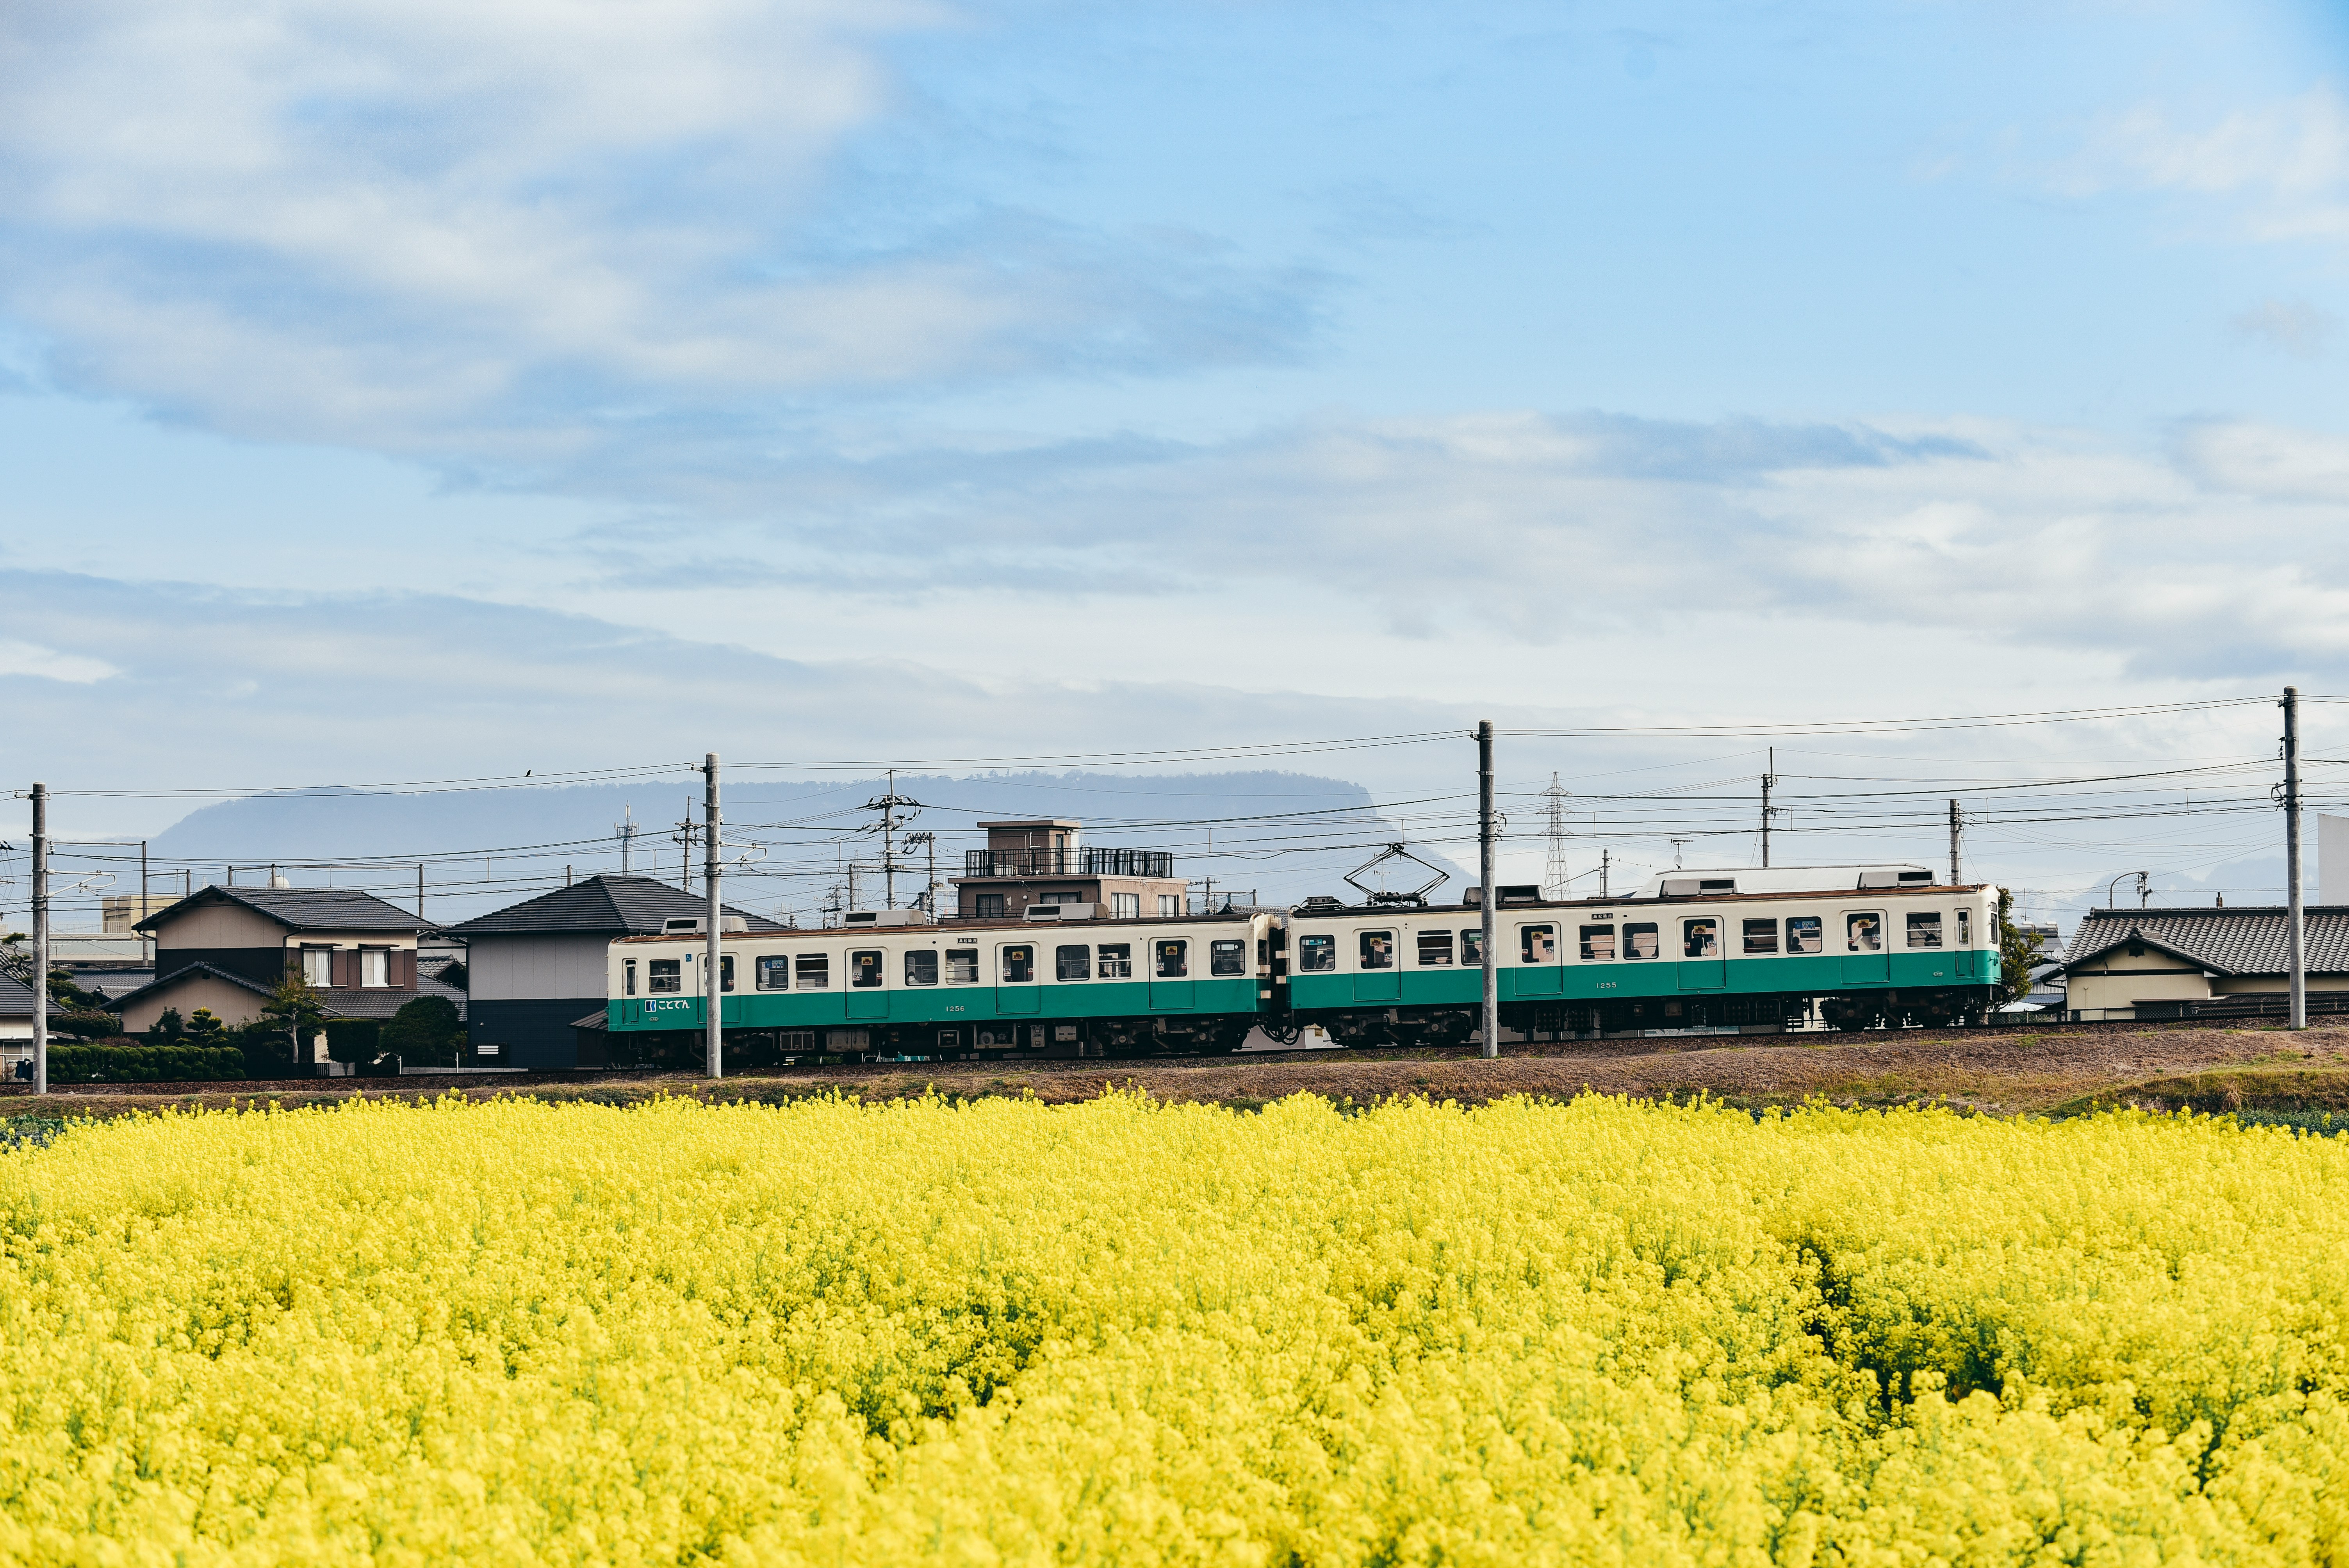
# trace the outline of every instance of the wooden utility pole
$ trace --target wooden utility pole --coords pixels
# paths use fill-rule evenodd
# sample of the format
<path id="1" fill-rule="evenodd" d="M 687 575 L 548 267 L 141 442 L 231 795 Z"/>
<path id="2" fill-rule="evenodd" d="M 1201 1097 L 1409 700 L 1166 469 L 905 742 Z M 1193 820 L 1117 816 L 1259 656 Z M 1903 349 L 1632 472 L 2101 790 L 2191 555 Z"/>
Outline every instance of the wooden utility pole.
<path id="1" fill-rule="evenodd" d="M 1482 1057 L 1497 1058 L 1499 1040 L 1497 983 L 1497 905 L 1493 724 L 1482 720 L 1477 728 L 1479 779 L 1479 825 L 1482 985 L 1481 1001 Z"/>

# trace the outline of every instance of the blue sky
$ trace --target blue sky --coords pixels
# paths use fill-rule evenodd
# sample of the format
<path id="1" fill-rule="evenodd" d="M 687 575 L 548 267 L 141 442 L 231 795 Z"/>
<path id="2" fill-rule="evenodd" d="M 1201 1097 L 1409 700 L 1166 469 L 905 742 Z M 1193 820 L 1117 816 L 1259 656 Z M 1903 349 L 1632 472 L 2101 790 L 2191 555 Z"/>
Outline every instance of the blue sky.
<path id="1" fill-rule="evenodd" d="M 2349 677 L 2349 13 L 2313 4 L 1485 5 L 796 3 L 26 3 L 0 23 L 0 666 L 38 738 L 16 771 L 80 783 L 404 777 L 419 749 L 483 770 L 796 746 L 843 755 L 1235 740 L 1515 716 L 1773 719 L 2165 700 Z M 2100 734 L 2086 752 L 2267 747 L 2265 717 L 2233 735 Z M 1539 755 L 1527 778 L 1619 760 Z M 258 765 L 298 712 L 297 757 Z"/>

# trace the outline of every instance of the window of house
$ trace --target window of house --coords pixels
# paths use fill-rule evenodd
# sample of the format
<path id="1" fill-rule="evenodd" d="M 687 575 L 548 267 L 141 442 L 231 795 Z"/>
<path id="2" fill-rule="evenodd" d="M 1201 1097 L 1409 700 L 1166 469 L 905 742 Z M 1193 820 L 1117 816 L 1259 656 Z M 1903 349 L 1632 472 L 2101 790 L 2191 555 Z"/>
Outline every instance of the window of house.
<path id="1" fill-rule="evenodd" d="M 359 985 L 364 987 L 384 987 L 389 985 L 388 970 L 389 950 L 379 948 L 362 948 L 359 956 Z"/>
<path id="2" fill-rule="evenodd" d="M 638 965 L 637 960 L 631 958 L 623 962 L 624 995 L 632 996 L 637 995 L 637 975 Z"/>
<path id="3" fill-rule="evenodd" d="M 1961 948 L 1971 947 L 1972 944 L 1970 910 L 1961 908 L 1956 913 L 1956 935 L 1955 945 Z"/>
<path id="4" fill-rule="evenodd" d="M 1817 954 L 1824 951 L 1823 924 L 1821 917 L 1793 917 L 1785 922 L 1786 951 L 1790 954 Z"/>
<path id="5" fill-rule="evenodd" d="M 1187 942 L 1180 940 L 1162 940 L 1154 944 L 1154 975 L 1156 978 L 1175 979 L 1187 976 Z"/>
<path id="6" fill-rule="evenodd" d="M 1361 968 L 1364 970 L 1382 970 L 1394 967 L 1396 944 L 1393 933 L 1390 931 L 1364 931 L 1358 934 L 1358 951 Z"/>
<path id="7" fill-rule="evenodd" d="M 976 947 L 958 947 L 947 950 L 945 955 L 946 983 L 950 985 L 979 984 L 978 953 Z"/>
<path id="8" fill-rule="evenodd" d="M 735 990 L 735 956 L 730 953 L 720 956 L 720 991 L 730 993 Z"/>
<path id="9" fill-rule="evenodd" d="M 1035 982 L 1034 948 L 1025 944 L 1005 946 L 1000 951 L 1000 984 L 1028 984 Z"/>
<path id="10" fill-rule="evenodd" d="M 1579 930 L 1579 955 L 1583 961 L 1612 961 L 1616 956 L 1616 936 L 1614 925 L 1610 924 L 1585 924 Z"/>
<path id="11" fill-rule="evenodd" d="M 789 989 L 791 960 L 787 955 L 761 955 L 756 959 L 754 971 L 756 986 L 760 991 L 781 991 Z"/>
<path id="12" fill-rule="evenodd" d="M 800 954 L 794 959 L 796 985 L 802 989 L 828 989 L 828 954 Z"/>
<path id="13" fill-rule="evenodd" d="M 1881 915 L 1874 913 L 1847 914 L 1847 952 L 1880 952 L 1884 946 L 1883 923 Z"/>
<path id="14" fill-rule="evenodd" d="M 938 983 L 939 955 L 936 950 L 907 950 L 904 955 L 904 983 L 909 986 L 932 986 Z"/>
<path id="15" fill-rule="evenodd" d="M 1003 918 L 1006 913 L 1005 895 L 999 893 L 981 893 L 976 895 L 974 911 L 975 918 Z"/>
<path id="16" fill-rule="evenodd" d="M 1334 937 L 1327 934 L 1313 934 L 1300 937 L 1299 944 L 1299 973 L 1322 973 L 1334 972 L 1336 965 L 1336 944 Z"/>
<path id="17" fill-rule="evenodd" d="M 1453 961 L 1453 933 L 1445 931 L 1422 931 L 1416 934 L 1417 960 L 1421 966 L 1449 966 Z"/>
<path id="18" fill-rule="evenodd" d="M 1721 956 L 1718 919 L 1712 917 L 1683 919 L 1683 956 L 1690 958 L 1716 958 Z"/>
<path id="19" fill-rule="evenodd" d="M 304 980 L 312 986 L 320 987 L 331 986 L 333 949 L 325 947 L 305 947 L 301 950 L 301 970 Z"/>
<path id="20" fill-rule="evenodd" d="M 880 950 L 854 950 L 849 954 L 850 985 L 852 988 L 875 988 L 885 985 L 884 953 Z"/>
<path id="21" fill-rule="evenodd" d="M 1111 898 L 1112 919 L 1133 919 L 1140 917 L 1140 895 L 1136 893 L 1113 893 Z"/>
<path id="22" fill-rule="evenodd" d="M 1059 945 L 1055 951 L 1055 966 L 1056 979 L 1063 982 L 1090 980 L 1091 976 L 1091 950 L 1085 944 Z"/>
<path id="23" fill-rule="evenodd" d="M 1039 894 L 1034 902 L 1046 905 L 1071 905 L 1081 902 L 1079 892 L 1069 891 L 1058 891 Z"/>
<path id="24" fill-rule="evenodd" d="M 1779 936 L 1777 923 L 1775 919 L 1758 919 L 1749 918 L 1743 921 L 1743 951 L 1749 955 L 1778 953 Z"/>
<path id="25" fill-rule="evenodd" d="M 1624 957 L 1630 960 L 1651 960 L 1660 956 L 1661 944 L 1658 925 L 1653 923 L 1627 923 L 1623 928 Z"/>
<path id="26" fill-rule="evenodd" d="M 1236 939 L 1218 939 L 1210 943 L 1210 976 L 1241 976 L 1247 973 L 1246 943 Z"/>
<path id="27" fill-rule="evenodd" d="M 1940 912 L 1909 912 L 1906 916 L 1906 944 L 1910 948 L 1937 948 L 1942 946 L 1942 923 Z"/>
<path id="28" fill-rule="evenodd" d="M 1132 975 L 1131 944 L 1105 944 L 1099 946 L 1097 952 L 1097 977 L 1103 979 L 1130 979 Z"/>
<path id="29" fill-rule="evenodd" d="M 680 993 L 682 989 L 680 959 L 650 959 L 648 965 L 648 989 L 652 994 Z"/>
<path id="30" fill-rule="evenodd" d="M 1473 928 L 1460 932 L 1460 962 L 1463 966 L 1483 966 L 1482 932 L 1480 928 Z"/>
<path id="31" fill-rule="evenodd" d="M 1178 918 L 1182 915 L 1181 894 L 1158 894 L 1156 900 L 1157 914 L 1159 918 Z"/>
<path id="32" fill-rule="evenodd" d="M 1545 923 L 1520 926 L 1521 961 L 1526 964 L 1547 965 L 1557 962 L 1556 930 L 1554 925 Z"/>

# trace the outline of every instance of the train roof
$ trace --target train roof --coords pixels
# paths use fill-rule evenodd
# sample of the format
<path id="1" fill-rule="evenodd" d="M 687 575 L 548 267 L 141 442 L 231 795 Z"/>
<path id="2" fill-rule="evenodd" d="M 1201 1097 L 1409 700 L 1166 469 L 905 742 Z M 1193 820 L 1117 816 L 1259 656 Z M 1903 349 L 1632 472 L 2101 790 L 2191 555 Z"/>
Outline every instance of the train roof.
<path id="1" fill-rule="evenodd" d="M 999 919 L 954 919 L 927 923 L 812 927 L 809 928 L 776 926 L 756 931 L 730 931 L 722 934 L 729 943 L 750 939 L 860 939 L 879 936 L 930 935 L 956 932 L 1025 932 L 1039 934 L 1057 930 L 1129 929 L 1175 924 L 1243 923 L 1260 914 L 1281 914 L 1284 911 L 1258 907 L 1174 916 L 1097 917 L 1071 920 L 1033 921 L 1009 916 Z M 705 933 L 685 932 L 615 938 L 618 942 L 632 944 L 685 943 L 698 946 L 707 944 Z"/>
<path id="2" fill-rule="evenodd" d="M 1607 897 L 1557 900 L 1503 897 L 1496 913 L 1534 910 L 1616 910 L 1660 903 L 1777 902 L 1790 899 L 1849 900 L 1865 895 L 1975 892 L 1988 890 L 1995 884 L 1933 882 L 1861 888 L 1851 886 L 1782 891 L 1677 892 L 1661 896 L 1644 892 Z M 1322 905 L 1300 905 L 1288 913 L 1303 919 L 1391 915 L 1394 916 L 1450 915 L 1482 916 L 1480 903 L 1349 905 L 1333 903 Z"/>

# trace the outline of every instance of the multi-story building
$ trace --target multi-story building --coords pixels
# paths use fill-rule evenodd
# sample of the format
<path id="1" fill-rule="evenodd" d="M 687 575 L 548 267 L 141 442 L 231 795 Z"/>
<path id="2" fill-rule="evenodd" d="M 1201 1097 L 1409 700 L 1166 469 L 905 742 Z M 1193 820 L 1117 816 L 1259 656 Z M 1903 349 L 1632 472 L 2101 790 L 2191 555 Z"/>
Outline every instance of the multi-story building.
<path id="1" fill-rule="evenodd" d="M 964 919 L 1021 918 L 1032 904 L 1093 904 L 1108 918 L 1176 916 L 1185 912 L 1185 882 L 1174 875 L 1172 852 L 1154 850 L 1087 848 L 1081 843 L 1081 823 L 1072 820 L 1033 819 L 978 822 L 988 837 L 987 849 L 967 851 L 964 875 L 950 879 L 957 891 L 957 916 Z"/>

